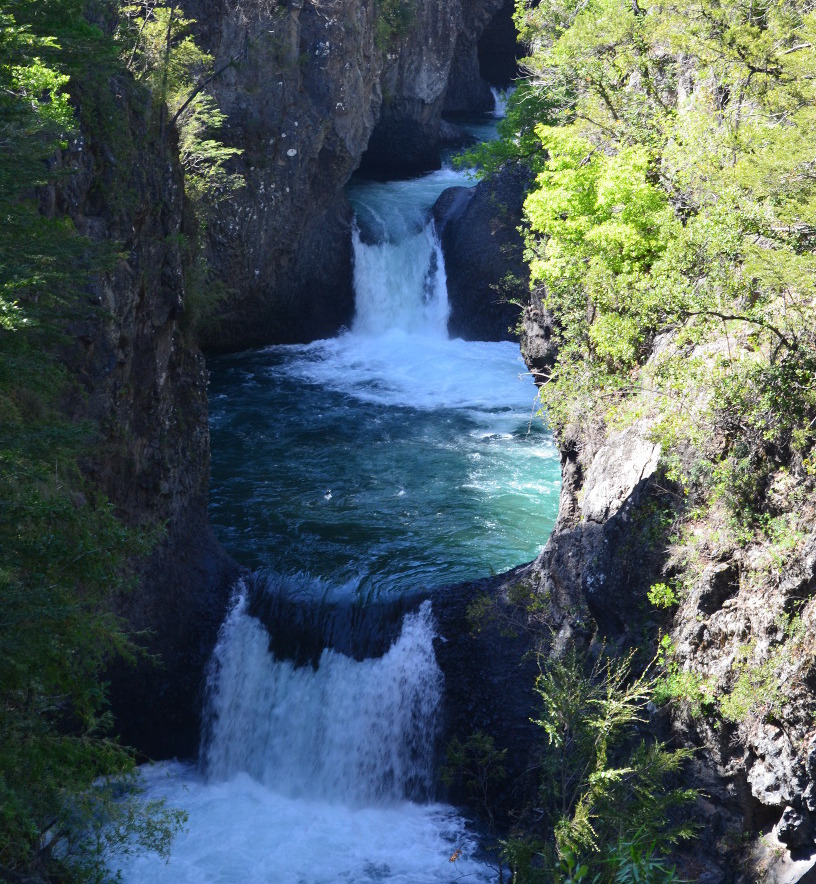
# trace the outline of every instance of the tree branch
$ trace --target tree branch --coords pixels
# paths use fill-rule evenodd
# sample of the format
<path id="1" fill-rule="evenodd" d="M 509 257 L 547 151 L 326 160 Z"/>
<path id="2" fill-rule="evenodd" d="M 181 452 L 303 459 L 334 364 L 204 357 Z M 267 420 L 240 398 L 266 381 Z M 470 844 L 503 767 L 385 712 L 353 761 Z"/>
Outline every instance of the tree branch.
<path id="1" fill-rule="evenodd" d="M 697 311 L 685 311 L 686 316 L 695 316 L 699 315 L 712 317 L 716 317 L 722 320 L 736 320 L 759 326 L 766 329 L 774 334 L 784 346 L 793 351 L 798 350 L 798 344 L 787 337 L 778 329 L 770 323 L 764 320 L 742 315 L 727 314 L 713 310 L 699 310 Z"/>
<path id="2" fill-rule="evenodd" d="M 206 87 L 210 83 L 232 66 L 247 52 L 248 46 L 246 43 L 240 50 L 225 63 L 211 74 L 196 85 L 191 93 L 175 113 L 171 121 L 174 126 L 181 115 L 191 103 Z"/>

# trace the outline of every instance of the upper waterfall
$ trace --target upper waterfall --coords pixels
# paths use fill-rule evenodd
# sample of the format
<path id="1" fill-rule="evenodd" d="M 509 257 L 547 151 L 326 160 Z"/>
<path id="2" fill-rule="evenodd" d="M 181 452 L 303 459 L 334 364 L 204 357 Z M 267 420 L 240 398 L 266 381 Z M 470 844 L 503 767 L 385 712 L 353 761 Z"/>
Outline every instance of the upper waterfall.
<path id="1" fill-rule="evenodd" d="M 449 311 L 443 253 L 433 225 L 430 220 L 419 233 L 411 234 L 396 242 L 389 241 L 368 245 L 363 242 L 358 227 L 353 230 L 354 280 L 356 299 L 356 310 L 352 328 L 352 332 L 368 335 L 378 335 L 396 328 L 408 333 L 446 336 Z"/>

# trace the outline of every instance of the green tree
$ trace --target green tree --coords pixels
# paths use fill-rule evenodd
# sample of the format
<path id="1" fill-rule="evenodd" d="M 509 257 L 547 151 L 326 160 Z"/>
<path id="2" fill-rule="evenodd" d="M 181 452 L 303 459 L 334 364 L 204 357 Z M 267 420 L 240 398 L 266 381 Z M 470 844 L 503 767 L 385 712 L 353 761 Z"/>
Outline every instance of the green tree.
<path id="1" fill-rule="evenodd" d="M 696 791 L 673 784 L 692 754 L 690 749 L 675 749 L 638 735 L 638 728 L 646 722 L 646 709 L 653 696 L 654 683 L 644 675 L 632 677 L 630 660 L 600 660 L 588 667 L 574 651 L 561 659 L 546 659 L 535 685 L 541 707 L 537 721 L 547 740 L 541 752 L 539 805 L 544 812 L 543 831 L 522 833 L 507 843 L 506 855 L 519 882 L 568 879 L 607 882 L 630 879 L 618 875 L 629 867 L 653 868 L 654 875 L 643 880 L 664 882 L 672 879 L 662 858 L 676 841 L 693 836 L 693 830 L 682 810 L 696 799 Z M 659 869 L 665 876 L 655 877 Z"/>
<path id="2" fill-rule="evenodd" d="M 199 48 L 192 33 L 196 21 L 185 17 L 178 6 L 155 0 L 142 3 L 123 5 L 120 15 L 120 26 L 117 37 L 127 55 L 128 67 L 138 79 L 149 84 L 158 104 L 162 131 L 172 124 L 178 128 L 180 156 L 185 172 L 185 192 L 193 202 L 200 219 L 205 220 L 218 201 L 243 185 L 242 177 L 229 171 L 230 160 L 242 153 L 241 149 L 224 144 L 218 137 L 227 118 L 218 108 L 213 98 L 204 91 L 205 87 L 228 68 L 238 62 L 238 55 L 216 70 L 213 57 Z"/>
<path id="3" fill-rule="evenodd" d="M 741 477 L 760 474 L 757 464 L 797 456 L 813 469 L 816 349 L 813 289 L 816 210 L 812 157 L 815 16 L 807 4 L 793 0 L 759 5 L 699 0 L 687 3 L 592 0 L 588 3 L 518 2 L 515 19 L 531 47 L 527 88 L 547 96 L 550 107 L 535 130 L 545 160 L 525 206 L 533 283 L 545 286 L 545 304 L 554 312 L 560 356 L 542 395 L 551 423 L 560 430 L 573 421 L 625 413 L 627 401 L 649 390 L 648 401 L 632 413 L 663 411 L 664 446 L 696 444 L 718 477 L 713 500 L 726 502 L 741 521 L 751 521 L 762 496 L 762 482 L 746 485 Z M 703 387 L 711 391 L 707 406 L 682 426 L 670 416 L 686 391 Z M 673 343 L 653 356 L 655 339 L 668 332 Z M 724 437 L 729 443 L 714 453 L 701 440 Z"/>
<path id="4" fill-rule="evenodd" d="M 155 849 L 164 852 L 183 815 L 156 804 L 139 803 L 132 753 L 113 738 L 105 700 L 104 667 L 113 656 L 132 656 L 138 649 L 108 605 L 109 596 L 130 584 L 128 559 L 148 552 L 155 533 L 126 529 L 101 495 L 86 481 L 80 464 L 93 455 L 92 427 L 76 424 L 64 415 L 63 398 L 76 393 L 58 355 L 68 341 L 66 321 L 87 307 L 85 288 L 89 274 L 106 266 L 110 252 L 77 235 L 69 220 L 44 218 L 37 209 L 36 189 L 54 178 L 46 162 L 59 144 L 74 136 L 75 123 L 68 88 L 95 67 L 103 77 L 117 56 L 109 40 L 81 15 L 81 5 L 70 0 L 18 1 L 4 4 L 0 16 L 0 371 L 0 833 L 0 877 L 12 880 L 30 875 L 59 880 L 96 881 L 106 876 L 107 862 L 118 850 Z"/>

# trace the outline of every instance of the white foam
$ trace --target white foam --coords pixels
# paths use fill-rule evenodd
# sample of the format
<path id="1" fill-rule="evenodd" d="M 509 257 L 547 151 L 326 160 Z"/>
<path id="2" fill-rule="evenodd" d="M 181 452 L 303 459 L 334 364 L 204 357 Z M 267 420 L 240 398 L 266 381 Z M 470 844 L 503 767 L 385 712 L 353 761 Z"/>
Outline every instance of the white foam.
<path id="1" fill-rule="evenodd" d="M 375 807 L 353 807 L 317 799 L 296 799 L 285 796 L 241 773 L 223 782 L 207 783 L 194 768 L 176 763 L 164 763 L 142 771 L 148 798 L 166 798 L 171 804 L 185 808 L 189 815 L 187 831 L 176 838 L 169 863 L 151 854 L 133 857 L 122 866 L 123 880 L 129 884 L 375 884 L 440 884 L 462 880 L 473 884 L 487 884 L 496 880 L 492 871 L 474 858 L 475 844 L 465 830 L 463 819 L 445 805 L 419 805 L 407 802 Z M 449 859 L 458 848 L 463 852 L 454 864 Z"/>
<path id="2" fill-rule="evenodd" d="M 487 419 L 487 412 L 496 412 L 488 432 L 505 432 L 506 416 L 512 412 L 514 421 L 530 416 L 537 407 L 537 391 L 519 353 L 518 345 L 511 342 L 469 342 L 430 335 L 412 334 L 400 329 L 392 329 L 377 335 L 348 333 L 338 338 L 290 348 L 295 358 L 288 360 L 284 370 L 306 381 L 374 403 L 425 409 L 467 409 Z"/>
<path id="3" fill-rule="evenodd" d="M 492 115 L 500 120 L 506 116 L 507 104 L 510 97 L 516 89 L 512 87 L 505 89 L 499 89 L 495 87 L 491 87 L 491 91 L 494 99 L 494 107 Z"/>
<path id="4" fill-rule="evenodd" d="M 430 787 L 441 676 L 433 654 L 430 603 L 405 618 L 401 635 L 384 657 L 358 662 L 326 650 L 316 670 L 276 661 L 269 652 L 267 635 L 259 623 L 246 614 L 244 597 L 240 595 L 222 628 L 211 678 L 212 728 L 206 751 L 207 779 L 195 767 L 166 762 L 141 771 L 147 799 L 161 798 L 189 813 L 187 830 L 176 839 L 169 862 L 144 854 L 131 857 L 122 868 L 122 879 L 129 884 L 266 884 L 433 884 L 465 878 L 475 884 L 494 881 L 492 871 L 475 858 L 476 846 L 461 817 L 449 805 L 412 803 L 403 797 L 418 785 Z"/>
<path id="5" fill-rule="evenodd" d="M 428 223 L 417 233 L 403 238 L 396 242 L 384 242 L 372 245 L 363 244 L 357 229 L 353 231 L 355 304 L 354 332 L 367 337 L 380 336 L 391 330 L 443 338 L 447 337 L 448 306 L 446 278 L 442 251 L 432 223 Z"/>
<path id="6" fill-rule="evenodd" d="M 209 716 L 211 723 L 205 744 L 205 766 L 211 779 L 228 780 L 241 771 L 287 797 L 322 799 L 354 805 L 389 802 L 431 794 L 438 710 L 443 678 L 435 659 L 430 602 L 425 602 L 418 612 L 405 617 L 399 638 L 382 658 L 357 661 L 330 650 L 324 650 L 316 670 L 307 665 L 296 669 L 290 661 L 277 661 L 269 651 L 269 638 L 263 627 L 238 604 L 224 624 L 215 653 Z"/>
<path id="7" fill-rule="evenodd" d="M 448 166 L 435 172 L 413 179 L 386 182 L 358 181 L 352 183 L 345 189 L 368 241 L 395 242 L 421 231 L 428 221 L 431 206 L 445 189 L 454 186 L 475 186 L 476 180 L 470 171 L 456 171 Z"/>

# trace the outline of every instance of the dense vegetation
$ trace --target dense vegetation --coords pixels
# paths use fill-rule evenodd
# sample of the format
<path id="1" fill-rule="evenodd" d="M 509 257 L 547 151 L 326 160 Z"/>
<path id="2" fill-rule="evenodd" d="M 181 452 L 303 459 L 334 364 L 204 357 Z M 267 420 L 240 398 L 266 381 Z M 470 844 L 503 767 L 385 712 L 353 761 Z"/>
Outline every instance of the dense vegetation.
<path id="1" fill-rule="evenodd" d="M 455 738 L 449 745 L 443 777 L 450 784 L 461 784 L 484 821 L 490 837 L 487 847 L 492 853 L 501 881 L 507 871 L 515 884 L 560 884 L 635 881 L 665 884 L 679 880 L 665 854 L 677 843 L 692 838 L 696 828 L 688 813 L 699 793 L 682 784 L 684 767 L 694 753 L 688 748 L 672 748 L 648 733 L 648 705 L 655 700 L 655 677 L 634 674 L 632 654 L 620 660 L 601 652 L 592 662 L 573 649 L 559 657 L 542 654 L 535 689 L 539 710 L 534 723 L 542 729 L 542 740 L 530 755 L 529 772 L 537 783 L 529 805 L 511 808 L 511 827 L 497 818 L 508 749 L 497 750 L 494 739 L 480 732 L 463 742 Z"/>
<path id="2" fill-rule="evenodd" d="M 649 591 L 649 601 L 668 615 L 682 605 L 706 565 L 739 557 L 743 586 L 778 586 L 780 570 L 797 554 L 813 524 L 816 465 L 816 186 L 815 154 L 816 12 L 809 2 L 720 0 L 580 0 L 517 0 L 515 21 L 529 48 L 524 77 L 512 99 L 500 141 L 468 154 L 489 173 L 507 161 L 523 162 L 537 174 L 525 207 L 526 238 L 533 285 L 554 317 L 558 356 L 541 394 L 549 422 L 561 437 L 586 441 L 634 425 L 663 447 L 660 470 L 669 540 L 664 575 Z M 791 683 L 781 678 L 785 663 L 811 655 L 802 618 L 806 597 L 777 612 L 776 646 L 759 653 L 756 636 L 740 644 L 728 678 L 718 682 L 682 664 L 670 636 L 651 636 L 661 672 L 652 700 L 677 703 L 685 715 L 725 728 L 738 740 L 752 722 L 778 719 Z M 659 839 L 654 871 L 641 877 L 614 877 L 619 836 L 584 841 L 564 839 L 564 829 L 576 826 L 582 805 L 579 799 L 551 821 L 565 880 L 670 880 L 670 872 L 657 868 L 667 845 Z M 534 874 L 536 853 L 515 859 L 522 879 Z"/>
<path id="3" fill-rule="evenodd" d="M 117 261 L 116 243 L 100 244 L 80 236 L 68 217 L 43 215 L 38 195 L 71 172 L 60 171 L 56 153 L 82 130 L 108 140 L 115 149 L 138 151 L 139 145 L 126 142 L 127 123 L 104 98 L 112 92 L 150 88 L 153 95 L 152 133 L 178 125 L 189 198 L 194 206 L 212 205 L 220 192 L 240 184 L 222 170 L 232 153 L 212 136 L 222 120 L 198 89 L 213 63 L 189 38 L 189 22 L 165 4 L 87 4 L 80 0 L 6 0 L 0 11 L 0 551 L 0 878 L 93 881 L 107 878 L 107 862 L 115 855 L 146 848 L 165 852 L 184 815 L 138 799 L 133 752 L 118 743 L 107 708 L 104 672 L 110 659 L 139 655 L 138 642 L 111 611 L 109 599 L 133 586 L 132 559 L 146 556 L 158 538 L 158 526 L 126 527 L 87 476 L 86 466 L 103 457 L 97 426 L 71 418 L 68 406 L 85 395 L 63 363 L 75 344 L 67 330 L 74 319 L 102 323 L 107 319 L 88 297 L 90 280 Z M 110 194 L 110 200 L 128 201 L 129 193 Z"/>
<path id="4" fill-rule="evenodd" d="M 742 525 L 750 528 L 770 472 L 796 462 L 808 475 L 814 472 L 816 333 L 814 323 L 814 250 L 816 199 L 813 146 L 816 17 L 807 3 L 600 3 L 519 5 L 516 22 L 534 50 L 528 62 L 532 87 L 547 97 L 546 113 L 527 126 L 540 142 L 538 185 L 526 203 L 531 269 L 558 321 L 559 359 L 543 394 L 551 422 L 558 430 L 601 416 L 614 426 L 650 413 L 662 415 L 655 433 L 670 452 L 689 442 L 705 457 L 711 486 Z M 706 403 L 692 401 L 704 389 Z"/>

